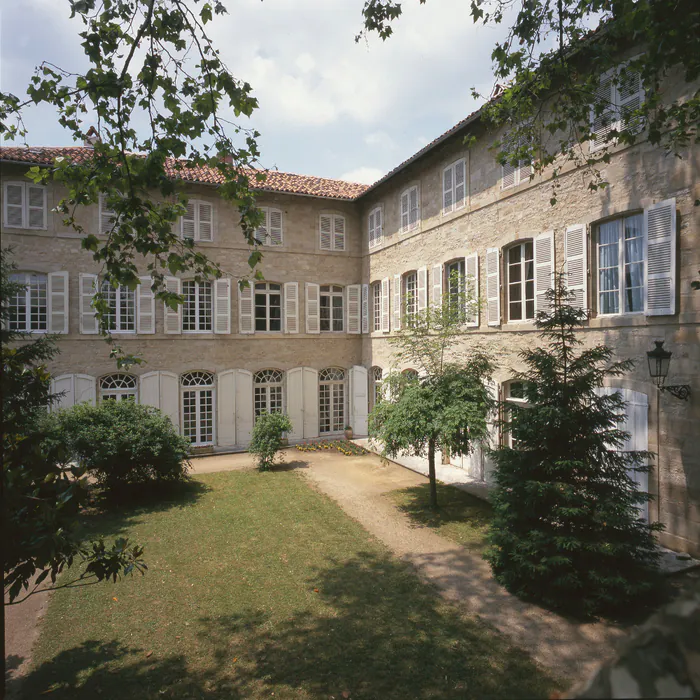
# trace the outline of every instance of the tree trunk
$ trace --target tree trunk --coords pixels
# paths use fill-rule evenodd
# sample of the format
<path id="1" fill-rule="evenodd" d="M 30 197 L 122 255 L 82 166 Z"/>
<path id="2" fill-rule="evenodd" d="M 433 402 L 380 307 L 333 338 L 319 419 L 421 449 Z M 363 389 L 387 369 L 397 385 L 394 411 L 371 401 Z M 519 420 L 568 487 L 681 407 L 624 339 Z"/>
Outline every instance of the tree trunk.
<path id="1" fill-rule="evenodd" d="M 429 476 L 430 488 L 430 506 L 433 510 L 438 508 L 437 491 L 435 461 L 435 455 L 436 439 L 430 437 L 428 447 Z"/>

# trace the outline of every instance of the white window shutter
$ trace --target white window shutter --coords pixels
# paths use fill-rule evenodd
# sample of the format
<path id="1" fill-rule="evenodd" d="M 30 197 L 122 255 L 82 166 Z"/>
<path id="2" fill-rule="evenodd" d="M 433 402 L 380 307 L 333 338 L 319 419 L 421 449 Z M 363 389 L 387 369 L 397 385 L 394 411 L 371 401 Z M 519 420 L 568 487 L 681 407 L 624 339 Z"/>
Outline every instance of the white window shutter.
<path id="1" fill-rule="evenodd" d="M 136 293 L 137 297 L 137 334 L 155 334 L 155 294 L 152 289 L 152 277 L 141 277 Z"/>
<path id="2" fill-rule="evenodd" d="M 320 292 L 319 285 L 314 283 L 306 283 L 305 287 L 306 317 L 306 332 L 309 334 L 316 334 L 320 333 Z"/>
<path id="3" fill-rule="evenodd" d="M 213 241 L 213 206 L 211 203 L 203 202 L 198 202 L 198 240 L 208 242 Z"/>
<path id="4" fill-rule="evenodd" d="M 341 251 L 345 250 L 345 217 L 337 215 L 333 217 L 334 223 L 333 249 Z"/>
<path id="5" fill-rule="evenodd" d="M 443 268 L 441 264 L 433 266 L 432 271 L 432 296 L 431 300 L 434 307 L 439 308 L 442 306 L 443 289 Z"/>
<path id="6" fill-rule="evenodd" d="M 516 167 L 507 162 L 502 165 L 502 189 L 506 189 L 515 185 L 516 183 Z"/>
<path id="7" fill-rule="evenodd" d="M 283 244 L 283 226 L 282 211 L 275 209 L 269 209 L 269 216 L 268 243 L 272 246 L 279 246 Z"/>
<path id="8" fill-rule="evenodd" d="M 453 194 L 453 166 L 443 169 L 443 212 L 452 212 L 454 203 Z"/>
<path id="9" fill-rule="evenodd" d="M 371 249 L 376 243 L 376 210 L 371 212 L 368 217 L 368 244 Z"/>
<path id="10" fill-rule="evenodd" d="M 410 207 L 409 218 L 409 227 L 412 229 L 417 227 L 420 219 L 420 205 L 418 197 L 418 187 L 413 187 L 409 192 Z"/>
<path id="11" fill-rule="evenodd" d="M 227 278 L 219 279 L 214 282 L 214 334 L 230 334 L 231 330 L 231 280 Z"/>
<path id="12" fill-rule="evenodd" d="M 466 165 L 464 160 L 459 160 L 454 167 L 454 197 L 455 201 L 454 203 L 455 209 L 459 209 L 465 206 L 466 200 Z"/>
<path id="13" fill-rule="evenodd" d="M 361 333 L 361 285 L 348 285 L 346 289 L 347 299 L 348 333 L 357 334 Z"/>
<path id="14" fill-rule="evenodd" d="M 518 169 L 518 175 L 517 179 L 518 183 L 523 183 L 529 181 L 532 171 L 532 165 L 524 161 L 520 161 Z"/>
<path id="15" fill-rule="evenodd" d="M 217 374 L 217 444 L 220 446 L 232 446 L 236 444 L 235 420 L 236 410 L 235 394 L 236 394 L 236 370 L 227 370 Z"/>
<path id="16" fill-rule="evenodd" d="M 656 204 L 645 210 L 644 215 L 646 237 L 646 284 L 645 315 L 675 315 L 676 277 L 676 201 L 674 197 Z"/>
<path id="17" fill-rule="evenodd" d="M 74 377 L 74 388 L 75 404 L 85 402 L 95 406 L 96 400 L 96 382 L 95 377 L 84 374 L 76 374 Z"/>
<path id="18" fill-rule="evenodd" d="M 26 187 L 27 193 L 27 203 L 28 217 L 27 228 L 34 229 L 47 229 L 47 218 L 46 187 L 30 184 L 28 183 Z"/>
<path id="19" fill-rule="evenodd" d="M 114 220 L 115 216 L 115 212 L 107 208 L 105 200 L 106 199 L 104 194 L 100 194 L 99 199 L 99 228 L 100 234 L 108 234 L 112 229 L 115 224 Z"/>
<path id="20" fill-rule="evenodd" d="M 638 116 L 635 120 L 632 116 L 631 118 L 632 113 L 640 108 L 644 102 L 645 96 L 641 76 L 637 71 L 631 70 L 625 70 L 623 75 L 621 75 L 616 91 L 617 95 L 617 105 L 620 124 L 620 128 L 626 128 L 635 133 L 640 130 L 642 123 Z"/>
<path id="21" fill-rule="evenodd" d="M 382 332 L 388 333 L 390 329 L 390 281 L 388 277 L 381 280 L 381 328 Z"/>
<path id="22" fill-rule="evenodd" d="M 180 423 L 180 403 L 179 398 L 180 394 L 179 379 L 177 375 L 171 372 L 161 371 L 159 374 L 159 394 L 160 410 L 164 412 L 170 419 L 174 426 L 179 429 Z"/>
<path id="23" fill-rule="evenodd" d="M 193 240 L 195 239 L 196 222 L 196 202 L 193 200 L 189 200 L 186 208 L 186 212 L 181 219 L 181 232 L 182 238 Z"/>
<path id="24" fill-rule="evenodd" d="M 500 307 L 500 252 L 498 248 L 488 248 L 486 255 L 486 283 L 487 305 L 487 317 L 489 326 L 496 326 L 500 325 L 501 318 Z"/>
<path id="25" fill-rule="evenodd" d="M 145 405 L 152 406 L 156 408 L 160 408 L 160 384 L 159 373 L 156 371 L 141 374 L 139 381 L 139 402 Z"/>
<path id="26" fill-rule="evenodd" d="M 545 293 L 553 287 L 554 279 L 554 235 L 553 231 L 543 233 L 534 240 L 535 284 L 535 312 L 549 310 L 549 305 L 545 297 Z"/>
<path id="27" fill-rule="evenodd" d="M 427 307 L 427 282 L 428 272 L 427 267 L 418 268 L 417 275 L 417 311 L 419 312 L 424 311 Z"/>
<path id="28" fill-rule="evenodd" d="M 368 376 L 367 369 L 362 366 L 353 366 L 348 373 L 349 380 L 350 406 L 349 405 L 350 423 L 354 434 L 361 436 L 367 435 L 368 399 L 367 395 L 368 391 Z"/>
<path id="29" fill-rule="evenodd" d="M 400 202 L 400 219 L 401 223 L 400 226 L 402 233 L 409 230 L 409 192 L 405 192 L 401 195 Z"/>
<path id="30" fill-rule="evenodd" d="M 167 334 L 180 334 L 182 326 L 182 304 L 178 304 L 175 310 L 164 303 L 164 332 Z M 181 294 L 181 279 L 173 277 L 165 277 L 165 287 L 167 292 L 177 294 Z"/>
<path id="31" fill-rule="evenodd" d="M 362 284 L 362 333 L 365 334 L 369 333 L 369 284 Z"/>
<path id="32" fill-rule="evenodd" d="M 75 402 L 74 379 L 74 375 L 69 374 L 55 377 L 51 380 L 51 388 L 50 390 L 52 395 L 59 395 L 51 405 L 51 411 L 73 407 Z"/>
<path id="33" fill-rule="evenodd" d="M 296 334 L 299 332 L 299 309 L 298 286 L 298 282 L 288 282 L 284 284 L 285 333 Z"/>
<path id="34" fill-rule="evenodd" d="M 401 296 L 402 298 L 401 289 L 401 275 L 394 275 L 393 304 L 393 326 L 394 330 L 400 330 L 401 326 L 402 309 Z"/>
<path id="35" fill-rule="evenodd" d="M 239 310 L 239 334 L 254 334 L 254 322 L 253 283 L 250 283 L 245 287 L 238 286 Z"/>
<path id="36" fill-rule="evenodd" d="M 605 73 L 600 79 L 596 91 L 595 98 L 595 102 L 604 105 L 604 108 L 600 114 L 596 115 L 595 105 L 591 105 L 591 129 L 594 134 L 594 137 L 590 144 L 590 150 L 594 151 L 598 150 L 606 145 L 606 140 L 611 130 L 617 127 L 617 119 L 616 94 L 614 82 L 615 78 L 615 71 L 614 69 Z"/>
<path id="37" fill-rule="evenodd" d="M 261 209 L 264 215 L 264 220 L 261 226 L 256 230 L 254 234 L 254 238 L 257 243 L 261 245 L 265 245 L 267 243 L 269 226 L 270 210 L 266 207 Z"/>
<path id="38" fill-rule="evenodd" d="M 98 334 L 98 323 L 95 314 L 95 310 L 92 305 L 93 298 L 96 291 L 97 279 L 97 275 L 80 273 L 79 277 L 80 293 L 80 332 L 83 334 Z"/>
<path id="39" fill-rule="evenodd" d="M 379 206 L 375 211 L 375 243 L 377 244 L 381 241 L 383 234 L 383 210 Z"/>
<path id="40" fill-rule="evenodd" d="M 320 217 L 320 250 L 331 250 L 332 242 L 332 216 L 322 214 Z"/>
<path id="41" fill-rule="evenodd" d="M 59 333 L 64 334 L 68 333 L 69 328 L 68 324 L 69 320 L 69 275 L 67 271 L 48 273 L 48 328 L 50 333 Z"/>
<path id="42" fill-rule="evenodd" d="M 588 309 L 587 296 L 587 243 L 586 226 L 582 224 L 578 224 L 567 227 L 565 239 L 565 278 L 569 290 L 575 294 L 574 306 L 583 310 Z"/>
<path id="43" fill-rule="evenodd" d="M 465 284 L 466 298 L 465 302 L 467 307 L 466 312 L 466 320 L 465 325 L 468 327 L 477 327 L 480 325 L 479 310 L 479 259 L 478 254 L 474 253 L 465 258 Z"/>
<path id="44" fill-rule="evenodd" d="M 4 194 L 4 218 L 5 226 L 16 228 L 22 228 L 24 225 L 24 208 L 25 188 L 24 183 L 6 183 Z"/>

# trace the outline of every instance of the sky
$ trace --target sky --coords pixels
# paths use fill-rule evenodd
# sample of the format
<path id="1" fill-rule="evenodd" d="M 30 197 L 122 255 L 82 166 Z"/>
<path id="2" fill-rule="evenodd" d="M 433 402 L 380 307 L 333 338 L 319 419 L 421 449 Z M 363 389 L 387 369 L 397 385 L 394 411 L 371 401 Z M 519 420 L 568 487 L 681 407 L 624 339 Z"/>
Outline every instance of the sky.
<path id="1" fill-rule="evenodd" d="M 423 6 L 416 0 L 403 0 L 404 15 L 394 24 L 394 35 L 384 43 L 375 36 L 356 44 L 354 38 L 361 28 L 363 0 L 226 0 L 229 15 L 215 17 L 207 29 L 233 75 L 250 83 L 260 105 L 246 125 L 258 129 L 262 165 L 282 171 L 372 183 L 480 106 L 471 96 L 472 86 L 488 95 L 492 89 L 491 50 L 504 33 L 504 27 L 475 27 L 471 21 L 468 0 L 429 0 Z M 82 25 L 79 19 L 71 20 L 68 0 L 24 0 L 5 3 L 0 18 L 0 81 L 2 89 L 22 97 L 36 65 L 45 60 L 71 71 L 83 70 L 86 64 L 78 35 Z M 29 145 L 73 145 L 72 137 L 57 124 L 52 109 L 42 105 L 25 113 Z"/>

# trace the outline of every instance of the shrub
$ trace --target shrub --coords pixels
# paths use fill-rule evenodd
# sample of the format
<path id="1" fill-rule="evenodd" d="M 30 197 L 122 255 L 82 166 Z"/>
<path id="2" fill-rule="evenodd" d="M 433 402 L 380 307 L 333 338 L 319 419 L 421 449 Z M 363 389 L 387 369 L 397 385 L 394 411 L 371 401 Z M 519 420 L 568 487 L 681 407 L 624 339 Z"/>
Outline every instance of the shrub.
<path id="1" fill-rule="evenodd" d="M 276 456 L 282 445 L 282 436 L 284 432 L 292 429 L 291 421 L 286 414 L 278 413 L 263 413 L 257 419 L 254 426 L 249 451 L 256 456 L 258 468 L 262 471 L 268 470 L 273 466 Z"/>
<path id="2" fill-rule="evenodd" d="M 189 467 L 188 455 L 189 441 L 179 434 L 168 417 L 156 408 L 137 404 L 131 401 L 104 401 L 95 406 L 83 403 L 50 415 L 48 419 L 48 448 L 64 445 L 71 459 L 85 468 L 98 484 L 110 489 L 123 485 L 183 480 Z"/>

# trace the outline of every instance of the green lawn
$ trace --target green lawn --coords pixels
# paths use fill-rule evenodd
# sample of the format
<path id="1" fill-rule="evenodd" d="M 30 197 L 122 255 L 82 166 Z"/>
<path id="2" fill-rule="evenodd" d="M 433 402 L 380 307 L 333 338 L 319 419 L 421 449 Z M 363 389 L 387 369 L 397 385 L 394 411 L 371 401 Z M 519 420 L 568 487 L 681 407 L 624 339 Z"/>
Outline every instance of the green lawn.
<path id="1" fill-rule="evenodd" d="M 24 693 L 27 698 L 103 700 L 130 698 L 362 698 L 395 699 L 426 698 L 546 697 L 557 684 L 483 622 L 461 616 L 349 517 L 334 502 L 310 488 L 298 474 L 282 471 L 263 473 L 248 471 L 204 475 L 176 497 L 92 516 L 90 528 L 110 536 L 125 534 L 146 546 L 149 573 L 125 581 L 56 592 L 51 600 Z"/>
<path id="2" fill-rule="evenodd" d="M 455 542 L 476 553 L 482 553 L 486 546 L 485 538 L 492 515 L 492 509 L 487 502 L 452 486 L 438 483 L 438 510 L 431 509 L 429 505 L 429 484 L 389 492 L 389 497 L 415 524 L 435 529 L 438 534 Z"/>

